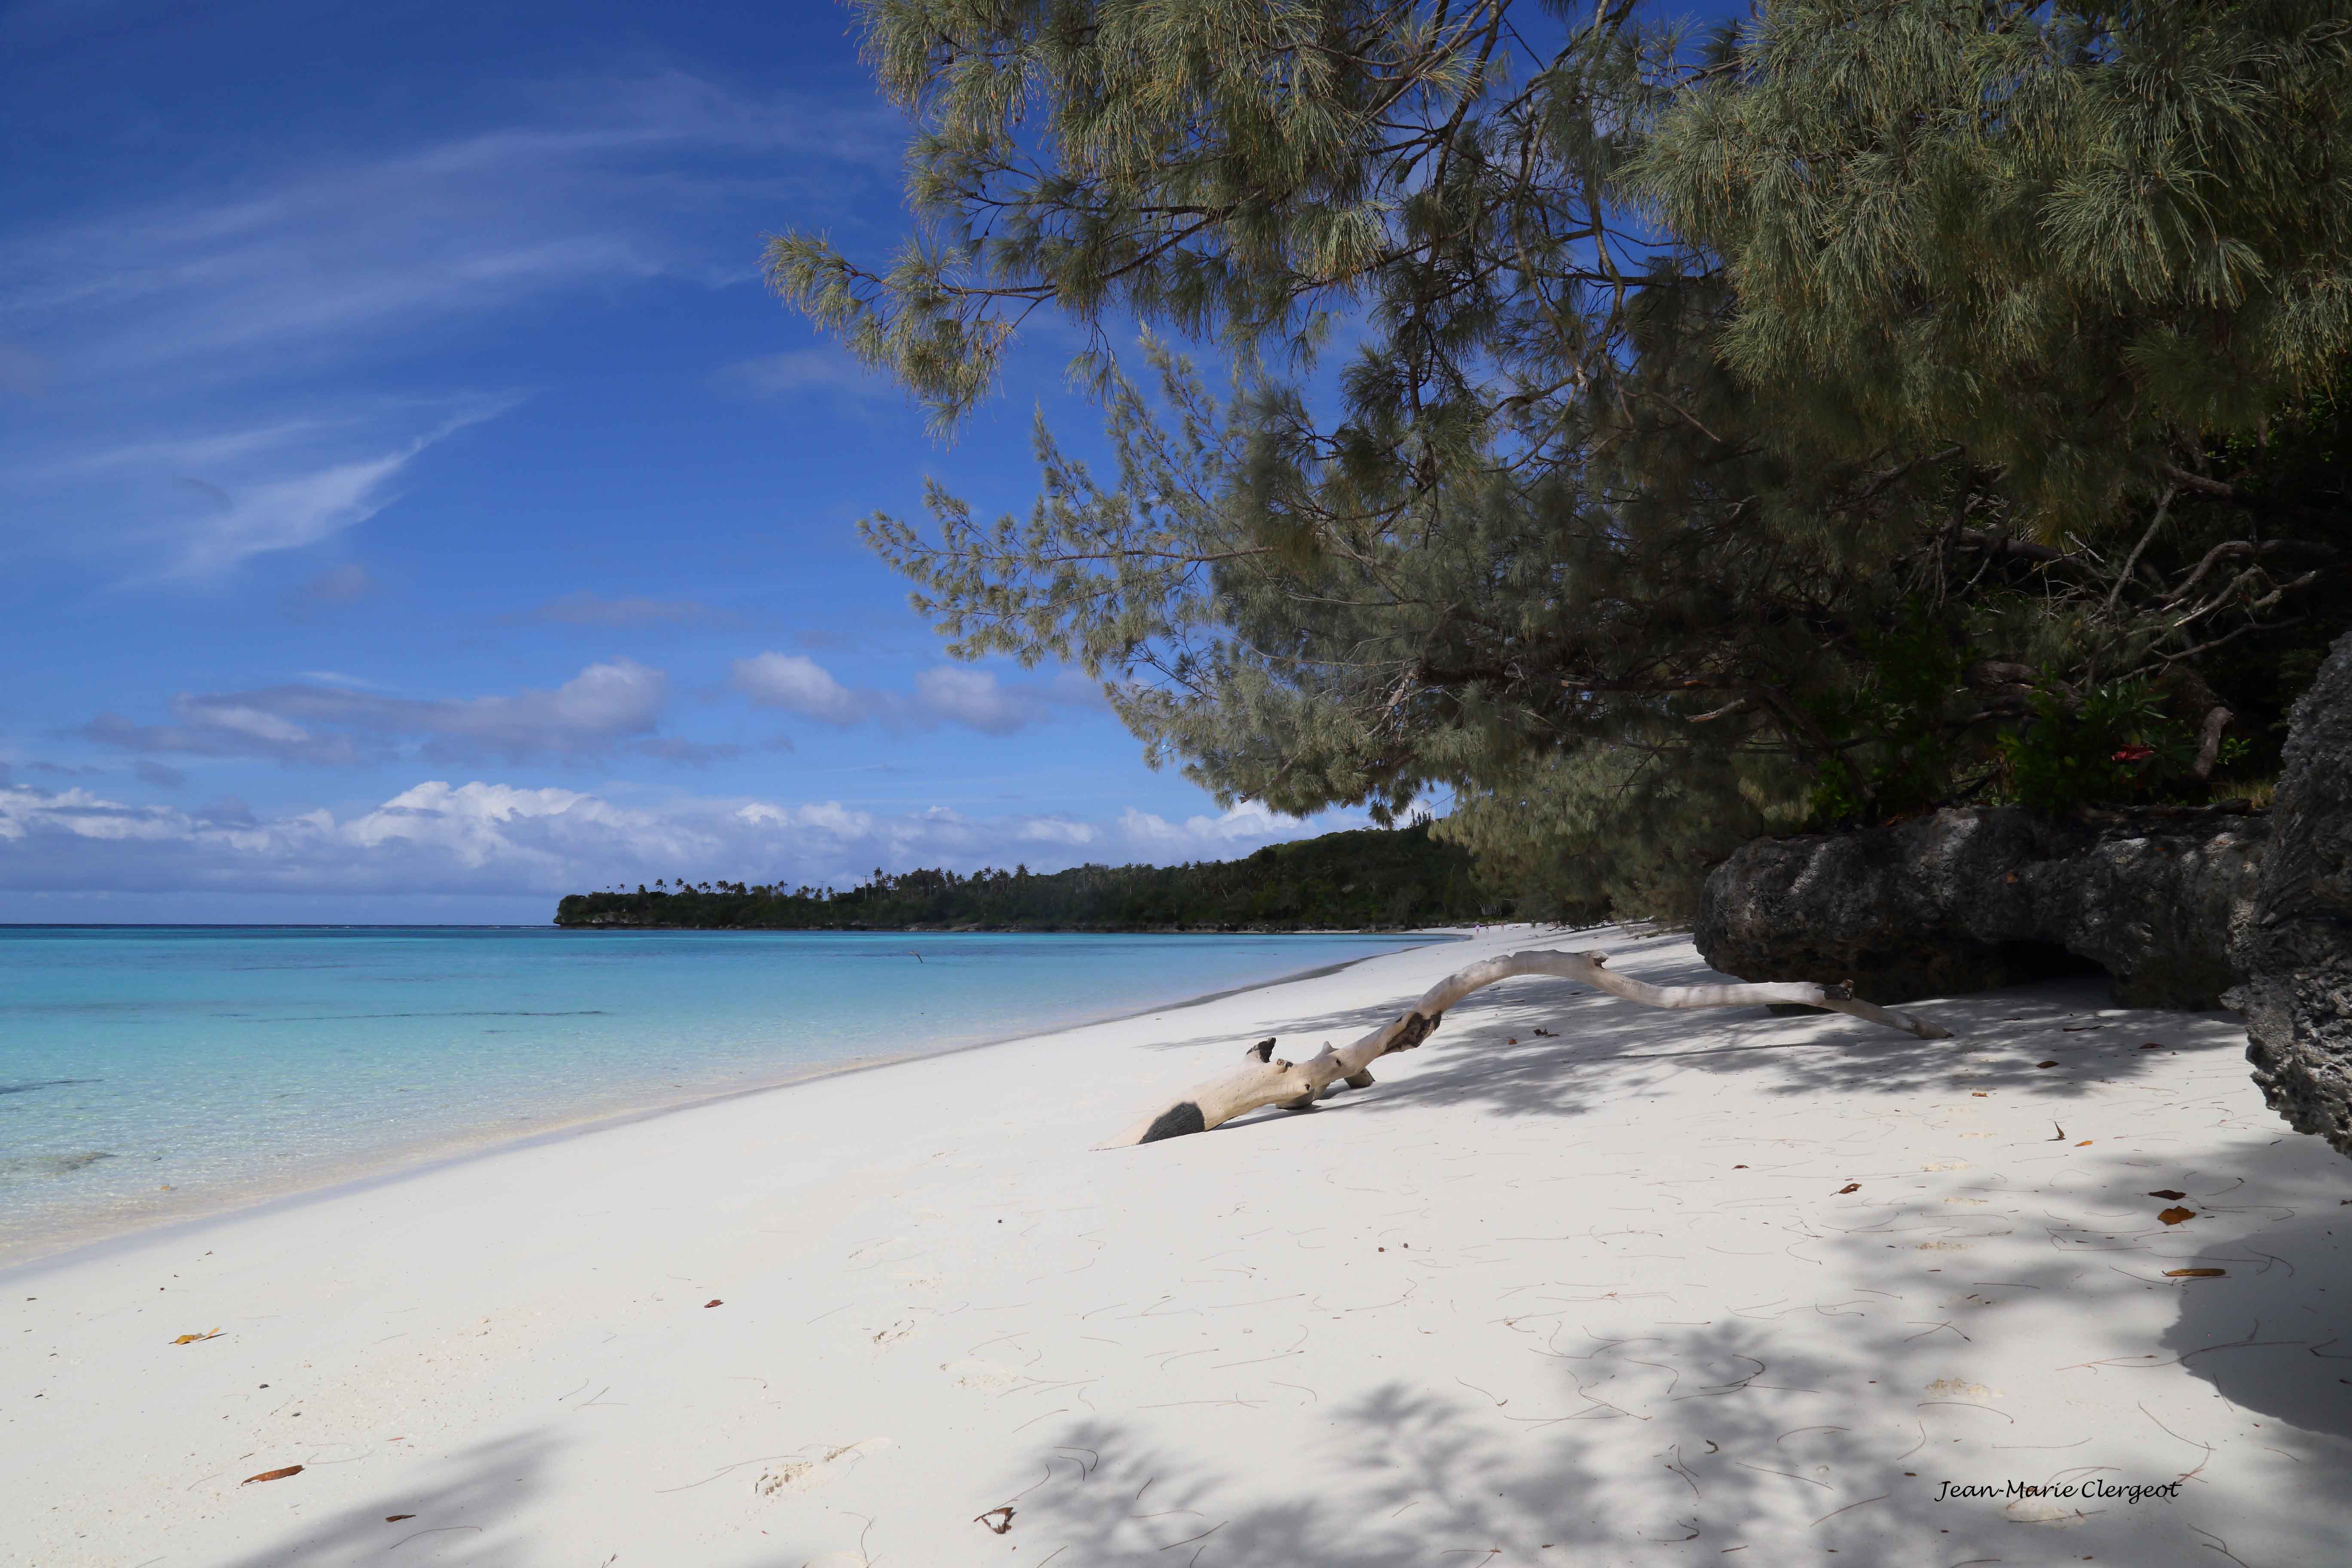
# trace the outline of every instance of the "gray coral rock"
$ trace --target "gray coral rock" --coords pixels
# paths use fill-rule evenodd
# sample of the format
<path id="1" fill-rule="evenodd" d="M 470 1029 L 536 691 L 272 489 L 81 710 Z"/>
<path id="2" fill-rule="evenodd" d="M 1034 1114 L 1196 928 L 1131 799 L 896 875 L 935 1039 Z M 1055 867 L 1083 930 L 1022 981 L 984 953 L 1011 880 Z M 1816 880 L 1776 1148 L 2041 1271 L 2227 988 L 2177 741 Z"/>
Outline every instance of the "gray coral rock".
<path id="1" fill-rule="evenodd" d="M 2339 1152 L 2352 1156 L 2352 633 L 2337 641 L 2314 684 L 2294 709 L 2273 814 L 2275 828 L 2252 913 L 2233 946 L 2233 959 L 2244 980 L 2228 1000 L 2247 1016 L 2253 1076 L 2270 1105 L 2299 1131 L 2324 1137 Z"/>
<path id="2" fill-rule="evenodd" d="M 2063 973 L 2104 968 L 2124 1005 L 2212 1008 L 2231 981 L 2230 933 L 2249 918 L 2269 825 L 2264 817 L 2218 812 L 2053 819 L 2016 807 L 1947 810 L 1881 829 L 1751 842 L 1709 876 L 1695 935 L 1699 951 L 1716 969 L 1748 979 L 1853 981 L 1860 996 L 1882 1004 L 2007 985 Z"/>

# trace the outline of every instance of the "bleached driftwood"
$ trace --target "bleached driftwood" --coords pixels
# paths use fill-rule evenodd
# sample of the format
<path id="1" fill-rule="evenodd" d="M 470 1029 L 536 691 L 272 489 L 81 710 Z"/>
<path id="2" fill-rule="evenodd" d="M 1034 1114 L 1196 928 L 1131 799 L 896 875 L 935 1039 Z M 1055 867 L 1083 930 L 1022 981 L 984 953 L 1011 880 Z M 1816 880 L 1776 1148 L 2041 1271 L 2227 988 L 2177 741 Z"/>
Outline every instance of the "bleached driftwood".
<path id="1" fill-rule="evenodd" d="M 1267 1104 L 1302 1110 L 1339 1085 L 1359 1089 L 1370 1085 L 1370 1061 L 1385 1054 L 1415 1048 L 1435 1030 L 1444 1012 L 1477 990 L 1517 975 L 1539 974 L 1577 981 L 1633 1003 L 1671 1009 L 1787 1004 L 1842 1012 L 1927 1039 L 1950 1038 L 1949 1031 L 1916 1016 L 1854 1000 L 1848 986 L 1826 987 L 1811 982 L 1659 986 L 1631 979 L 1606 969 L 1607 954 L 1552 950 L 1509 953 L 1468 966 L 1431 987 L 1404 1015 L 1342 1048 L 1326 1046 L 1308 1061 L 1297 1063 L 1273 1057 L 1274 1039 L 1261 1040 L 1245 1053 L 1245 1066 L 1196 1088 L 1188 1096 L 1142 1120 L 1099 1148 L 1123 1147 L 1206 1131 Z"/>

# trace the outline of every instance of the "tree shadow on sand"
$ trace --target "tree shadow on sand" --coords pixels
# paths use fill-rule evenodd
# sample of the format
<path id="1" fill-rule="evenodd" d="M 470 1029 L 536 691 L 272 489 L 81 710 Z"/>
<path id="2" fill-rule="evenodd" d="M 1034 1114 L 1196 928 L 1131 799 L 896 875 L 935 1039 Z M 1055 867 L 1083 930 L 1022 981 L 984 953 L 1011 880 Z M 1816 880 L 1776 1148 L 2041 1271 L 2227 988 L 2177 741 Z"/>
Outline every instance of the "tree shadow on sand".
<path id="1" fill-rule="evenodd" d="M 2256 1185 L 2288 1220 L 2240 1242 L 2200 1245 L 2142 1202 L 2090 1231 L 2021 1206 L 2000 1224 L 2048 1233 L 2044 1258 L 2003 1262 L 2001 1281 L 1948 1286 L 1978 1338 L 1997 1328 L 1999 1305 L 2064 1301 L 2097 1359 L 2042 1372 L 2032 1333 L 2006 1342 L 2070 1396 L 2015 1401 L 1956 1376 L 1979 1352 L 1920 1301 L 1896 1309 L 1881 1290 L 1839 1298 L 1839 1282 L 1873 1277 L 1887 1237 L 1944 1216 L 1860 1212 L 1822 1232 L 1821 1297 L 1757 1301 L 1708 1322 L 1592 1322 L 1607 1298 L 1569 1287 L 1498 1321 L 1527 1358 L 1518 1374 L 1452 1377 L 1445 1341 L 1423 1341 L 1414 1379 L 1384 1381 L 1282 1427 L 1321 1431 L 1294 1451 L 1202 1452 L 1202 1444 L 1109 1413 L 1047 1430 L 1005 1500 L 1021 1561 L 1102 1568 L 1338 1568 L 1822 1561 L 1832 1552 L 1880 1568 L 1948 1568 L 1958 1563 L 2127 1562 L 2142 1568 L 2238 1561 L 2259 1568 L 2341 1561 L 2339 1499 L 2352 1484 L 2352 1443 L 2336 1436 L 2352 1413 L 2351 1362 L 2326 1313 L 2352 1289 L 2326 1182 L 2282 1178 L 2270 1150 L 2210 1159 L 2198 1200 L 2226 1220 L 2228 1194 Z M 2184 1485 L 2181 1498 L 2153 1503 L 1948 1499 L 1944 1481 Z M 2122 1310 L 2152 1289 L 2178 1296 L 2178 1318 L 2152 1352 L 2146 1313 Z M 1287 1398 L 1283 1385 L 1234 1384 L 1234 1421 Z M 2188 1260 L 2229 1268 L 2231 1293 L 2167 1275 Z M 2129 1157 L 2087 1175 L 2119 1191 L 2148 1182 Z M 2182 1375 L 2278 1420 L 2251 1429 Z M 2257 1465 L 2293 1474 L 2284 1496 Z"/>
<path id="2" fill-rule="evenodd" d="M 2191 1263 L 2227 1270 L 2219 1279 L 2192 1281 L 2182 1292 L 2180 1314 L 2160 1343 L 2183 1368 L 2236 1405 L 2336 1440 L 2347 1459 L 2352 1459 L 2352 1210 L 2332 1205 L 2245 1237 L 2197 1252 Z"/>
<path id="3" fill-rule="evenodd" d="M 325 1568 L 329 1564 L 384 1561 L 402 1563 L 464 1563 L 470 1568 L 514 1568 L 541 1560 L 535 1541 L 517 1516 L 548 1488 L 547 1467 L 560 1443 L 550 1435 L 530 1434 L 480 1444 L 432 1465 L 427 1481 L 389 1489 L 365 1502 L 294 1525 L 282 1542 L 226 1561 L 219 1568 Z M 266 1485 L 299 1488 L 302 1477 Z"/>

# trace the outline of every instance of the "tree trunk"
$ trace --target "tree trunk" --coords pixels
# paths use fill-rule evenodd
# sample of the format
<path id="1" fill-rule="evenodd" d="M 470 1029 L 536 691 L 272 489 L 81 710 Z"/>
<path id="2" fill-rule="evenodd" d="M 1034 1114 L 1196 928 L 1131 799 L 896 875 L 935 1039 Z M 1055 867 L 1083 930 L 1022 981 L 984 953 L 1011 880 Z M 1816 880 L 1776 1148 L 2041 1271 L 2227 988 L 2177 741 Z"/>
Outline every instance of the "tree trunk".
<path id="1" fill-rule="evenodd" d="M 1273 1057 L 1274 1039 L 1261 1040 L 1245 1053 L 1246 1066 L 1207 1083 L 1097 1148 L 1118 1148 L 1206 1131 L 1267 1104 L 1302 1110 L 1339 1084 L 1360 1089 L 1372 1083 L 1368 1064 L 1381 1055 L 1415 1048 L 1433 1032 L 1445 1011 L 1476 990 L 1517 975 L 1540 974 L 1576 981 L 1640 1005 L 1672 1009 L 1794 1004 L 1844 1013 L 1927 1039 L 1949 1038 L 1951 1032 L 1922 1018 L 1852 999 L 1848 987 L 1829 988 L 1811 982 L 1677 986 L 1655 986 L 1610 972 L 1602 952 L 1574 953 L 1557 950 L 1523 952 L 1492 958 L 1465 968 L 1431 987 L 1404 1015 L 1340 1049 L 1328 1045 L 1306 1063 L 1295 1063 Z"/>

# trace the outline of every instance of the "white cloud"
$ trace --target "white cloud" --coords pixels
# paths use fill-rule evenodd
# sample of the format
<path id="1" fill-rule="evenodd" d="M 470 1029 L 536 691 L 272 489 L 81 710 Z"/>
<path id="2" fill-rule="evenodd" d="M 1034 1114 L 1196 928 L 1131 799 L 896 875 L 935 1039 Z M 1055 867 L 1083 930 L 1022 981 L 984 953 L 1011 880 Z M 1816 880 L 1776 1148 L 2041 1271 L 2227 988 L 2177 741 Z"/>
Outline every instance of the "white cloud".
<path id="1" fill-rule="evenodd" d="M 754 702 L 836 725 L 851 726 L 868 715 L 868 706 L 814 660 L 803 656 L 770 651 L 733 663 L 730 684 Z"/>
<path id="2" fill-rule="evenodd" d="M 991 672 L 951 664 L 919 671 L 913 679 L 911 694 L 849 688 L 807 656 L 770 651 L 734 663 L 729 684 L 753 701 L 845 728 L 871 720 L 891 729 L 929 729 L 950 723 L 993 735 L 1006 735 L 1052 718 L 1059 710 L 1102 706 L 1098 687 L 1070 670 L 1045 682 L 1005 684 Z"/>
<path id="3" fill-rule="evenodd" d="M 75 732 L 93 742 L 141 753 L 264 757 L 289 763 L 351 764 L 385 761 L 412 750 L 429 760 L 458 760 L 470 757 L 593 756 L 631 749 L 689 761 L 707 760 L 712 750 L 666 741 L 655 733 L 670 695 L 667 673 L 619 658 L 590 665 L 557 689 L 459 700 L 428 700 L 394 697 L 341 685 L 293 684 L 228 693 L 182 693 L 172 700 L 173 723 L 142 726 L 118 713 L 102 714 Z"/>
<path id="4" fill-rule="evenodd" d="M 411 353 L 424 337 L 523 303 L 664 279 L 716 289 L 754 280 L 757 247 L 745 214 L 783 205 L 814 217 L 893 186 L 899 124 L 881 104 L 740 95 L 675 72 L 536 90 L 535 120 L 362 158 L 328 159 L 276 145 L 243 161 L 230 182 L 213 165 L 157 163 L 145 189 L 110 180 L 97 201 L 64 219 L 0 219 L 0 393 L 12 415 L 0 427 L 0 503 L 17 522 L 8 550 L 137 559 L 143 578 L 210 576 L 259 554 L 310 545 L 378 514 L 417 452 L 467 421 L 377 404 L 319 390 L 384 353 Z"/>
<path id="5" fill-rule="evenodd" d="M 1051 698 L 1033 690 L 1003 687 L 992 673 L 964 667 L 944 666 L 919 672 L 914 679 L 916 706 L 921 711 L 940 721 L 960 723 L 989 734 L 1008 734 L 1037 720 Z"/>
<path id="6" fill-rule="evenodd" d="M 887 379 L 859 363 L 847 351 L 831 346 L 788 351 L 737 362 L 723 368 L 718 375 L 720 387 L 772 398 L 815 392 L 863 401 L 895 395 L 896 389 Z"/>
<path id="7" fill-rule="evenodd" d="M 461 784 L 433 779 L 404 790 L 370 809 L 341 816 L 320 808 L 261 819 L 234 800 L 197 809 L 123 804 L 79 787 L 53 792 L 0 782 L 0 889 L 26 891 L 184 891 L 552 895 L 677 876 L 847 887 L 876 868 L 1028 866 L 1048 870 L 1085 861 L 1119 863 L 1223 858 L 1262 843 L 1357 825 L 1346 820 L 1299 822 L 1245 808 L 1179 825 L 1135 809 L 1108 823 L 1018 814 L 978 818 L 942 807 L 890 816 L 839 803 L 684 796 L 655 805 L 624 805 L 593 793 L 475 780 Z"/>
<path id="8" fill-rule="evenodd" d="M 64 432 L 44 445 L 64 453 L 10 467 L 0 461 L 0 503 L 28 518 L 88 518 L 87 525 L 21 531 L 12 542 L 16 547 L 82 550 L 136 563 L 122 576 L 132 584 L 213 579 L 257 556 L 310 547 L 367 521 L 398 499 L 397 482 L 422 452 L 462 430 L 499 416 L 520 398 L 467 396 L 425 405 L 406 398 L 355 406 L 340 417 L 271 421 L 156 438 L 82 442 Z M 368 591 L 365 569 L 350 564 L 318 575 L 291 597 L 297 608 L 352 600 Z"/>
<path id="9" fill-rule="evenodd" d="M 789 194 L 819 203 L 849 174 L 888 180 L 898 131 L 881 107 L 741 97 L 680 72 L 627 81 L 577 84 L 540 124 L 502 127 L 365 159 L 243 173 L 233 189 L 178 172 L 152 199 L 0 241 L 0 317 L 27 323 L 10 337 L 57 363 L 64 378 L 163 374 L 211 379 L 284 372 L 339 358 L 420 323 L 501 307 L 536 293 L 670 276 L 719 284 L 751 275 L 740 234 L 712 221 L 731 197 L 785 180 L 803 187 Z"/>
<path id="10" fill-rule="evenodd" d="M 1195 815 L 1176 825 L 1159 816 L 1129 807 L 1118 820 L 1119 832 L 1131 843 L 1166 847 L 1187 847 L 1199 853 L 1239 845 L 1275 842 L 1343 826 L 1364 826 L 1362 820 L 1326 820 L 1321 826 L 1311 828 L 1301 819 L 1282 816 L 1255 801 L 1244 801 L 1213 817 Z"/>

